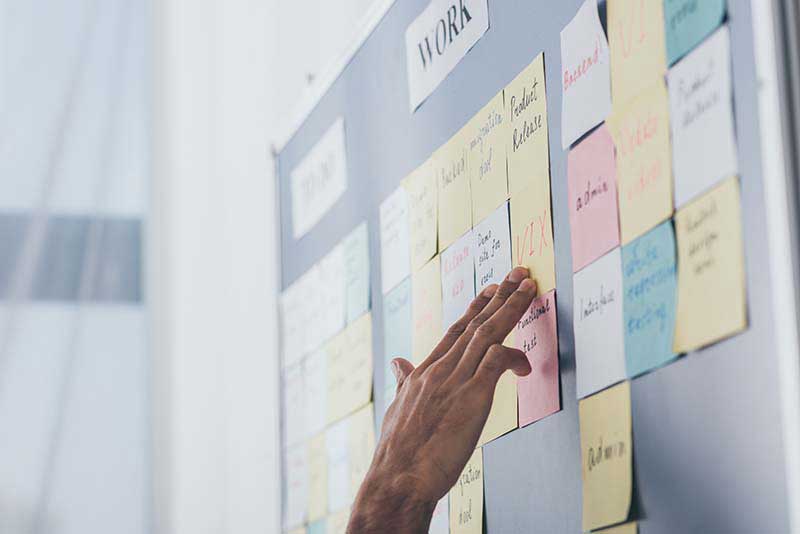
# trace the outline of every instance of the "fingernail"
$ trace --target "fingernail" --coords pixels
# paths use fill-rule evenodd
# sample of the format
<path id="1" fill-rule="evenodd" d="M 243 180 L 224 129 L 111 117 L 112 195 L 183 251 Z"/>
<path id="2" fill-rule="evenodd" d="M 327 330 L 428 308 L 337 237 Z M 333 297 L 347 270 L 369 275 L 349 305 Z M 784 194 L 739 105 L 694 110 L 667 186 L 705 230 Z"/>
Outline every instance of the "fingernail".
<path id="1" fill-rule="evenodd" d="M 522 281 L 521 285 L 519 286 L 519 290 L 523 292 L 530 292 L 535 290 L 536 284 L 531 278 L 526 278 L 526 279 Z"/>
<path id="2" fill-rule="evenodd" d="M 507 279 L 513 283 L 519 283 L 523 281 L 528 275 L 528 269 L 524 267 L 516 267 L 510 272 Z"/>
<path id="3" fill-rule="evenodd" d="M 400 370 L 399 365 L 396 361 L 392 360 L 391 363 L 392 372 L 397 382 L 400 378 Z"/>
<path id="4" fill-rule="evenodd" d="M 482 295 L 485 297 L 493 297 L 496 292 L 498 288 L 499 287 L 495 284 L 491 284 L 493 285 L 488 286 L 483 290 Z"/>

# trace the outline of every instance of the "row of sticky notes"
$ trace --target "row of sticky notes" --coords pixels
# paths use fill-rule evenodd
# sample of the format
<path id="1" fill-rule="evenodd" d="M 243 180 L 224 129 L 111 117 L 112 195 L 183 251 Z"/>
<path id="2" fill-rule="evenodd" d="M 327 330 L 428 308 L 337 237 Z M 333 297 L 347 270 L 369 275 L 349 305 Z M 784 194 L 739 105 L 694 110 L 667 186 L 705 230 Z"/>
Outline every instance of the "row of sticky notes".
<path id="1" fill-rule="evenodd" d="M 512 240 L 515 262 L 528 266 L 544 292 L 555 287 L 550 201 L 549 149 L 544 68 L 544 56 L 540 54 L 535 60 L 489 102 L 447 142 L 402 181 L 402 185 L 381 204 L 380 215 L 382 291 L 386 294 L 408 277 L 423 269 L 437 254 L 441 254 L 495 212 L 504 203 L 510 199 Z M 493 273 L 501 277 L 506 273 Z"/>
<path id="2" fill-rule="evenodd" d="M 373 404 L 370 404 L 332 425 L 323 432 L 302 443 L 284 450 L 286 490 L 283 514 L 285 527 L 292 528 L 307 524 L 309 529 L 327 528 L 330 533 L 333 524 L 338 524 L 344 515 L 344 529 L 351 505 L 370 466 L 375 447 L 375 438 Z"/>
<path id="3" fill-rule="evenodd" d="M 363 222 L 341 240 L 321 259 L 284 291 L 280 296 L 282 368 L 288 367 L 296 364 L 304 357 L 316 350 L 367 311 L 370 306 L 370 292 L 369 275 L 370 267 L 367 225 Z"/>

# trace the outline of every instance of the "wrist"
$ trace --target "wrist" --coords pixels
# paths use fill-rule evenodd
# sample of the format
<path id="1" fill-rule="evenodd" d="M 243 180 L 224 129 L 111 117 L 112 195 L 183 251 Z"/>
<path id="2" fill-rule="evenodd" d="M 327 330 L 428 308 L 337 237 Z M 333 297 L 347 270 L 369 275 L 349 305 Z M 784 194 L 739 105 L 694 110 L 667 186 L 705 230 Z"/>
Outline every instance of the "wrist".
<path id="1" fill-rule="evenodd" d="M 408 533 L 426 532 L 437 502 L 426 497 L 420 487 L 419 481 L 405 474 L 395 475 L 378 473 L 371 470 L 367 475 L 359 491 L 353 506 L 347 534 L 367 534 L 389 532 Z"/>

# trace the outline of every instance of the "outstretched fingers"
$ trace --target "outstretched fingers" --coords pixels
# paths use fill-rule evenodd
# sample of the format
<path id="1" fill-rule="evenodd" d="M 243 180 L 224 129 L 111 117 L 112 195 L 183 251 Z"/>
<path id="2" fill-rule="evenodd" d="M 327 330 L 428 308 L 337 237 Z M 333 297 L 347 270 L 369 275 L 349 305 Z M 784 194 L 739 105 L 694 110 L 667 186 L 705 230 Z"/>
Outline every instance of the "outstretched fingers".
<path id="1" fill-rule="evenodd" d="M 453 373 L 453 378 L 462 381 L 467 381 L 474 375 L 490 349 L 494 345 L 500 345 L 506 338 L 526 312 L 536 295 L 536 283 L 528 278 L 521 283 L 517 289 L 495 313 L 478 327 L 471 339 L 458 365 Z"/>

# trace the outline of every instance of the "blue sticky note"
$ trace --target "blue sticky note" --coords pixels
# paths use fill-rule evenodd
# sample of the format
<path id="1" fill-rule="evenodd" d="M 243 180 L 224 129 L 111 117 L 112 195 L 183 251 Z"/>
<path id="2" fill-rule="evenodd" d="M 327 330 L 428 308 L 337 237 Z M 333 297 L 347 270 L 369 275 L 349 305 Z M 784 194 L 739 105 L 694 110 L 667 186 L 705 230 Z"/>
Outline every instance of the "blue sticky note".
<path id="1" fill-rule="evenodd" d="M 344 253 L 346 292 L 347 324 L 352 322 L 368 311 L 370 303 L 369 257 L 367 225 L 363 222 L 343 240 Z"/>
<path id="2" fill-rule="evenodd" d="M 664 16 L 667 56 L 667 61 L 670 66 L 690 51 L 717 28 L 723 21 L 726 10 L 726 0 L 664 0 Z"/>
<path id="3" fill-rule="evenodd" d="M 676 308 L 676 263 L 675 240 L 672 224 L 668 220 L 622 249 L 623 287 L 624 298 L 623 302 L 626 369 L 628 377 L 634 377 L 666 363 L 676 357 L 672 349 Z"/>
<path id="4" fill-rule="evenodd" d="M 395 387 L 396 383 L 389 364 L 393 358 L 400 357 L 411 359 L 412 351 L 412 291 L 411 278 L 408 277 L 386 295 L 384 297 L 384 348 L 386 387 Z"/>
<path id="5" fill-rule="evenodd" d="M 310 522 L 306 530 L 306 534 L 326 534 L 326 523 L 325 519 L 321 519 L 311 523 Z"/>

